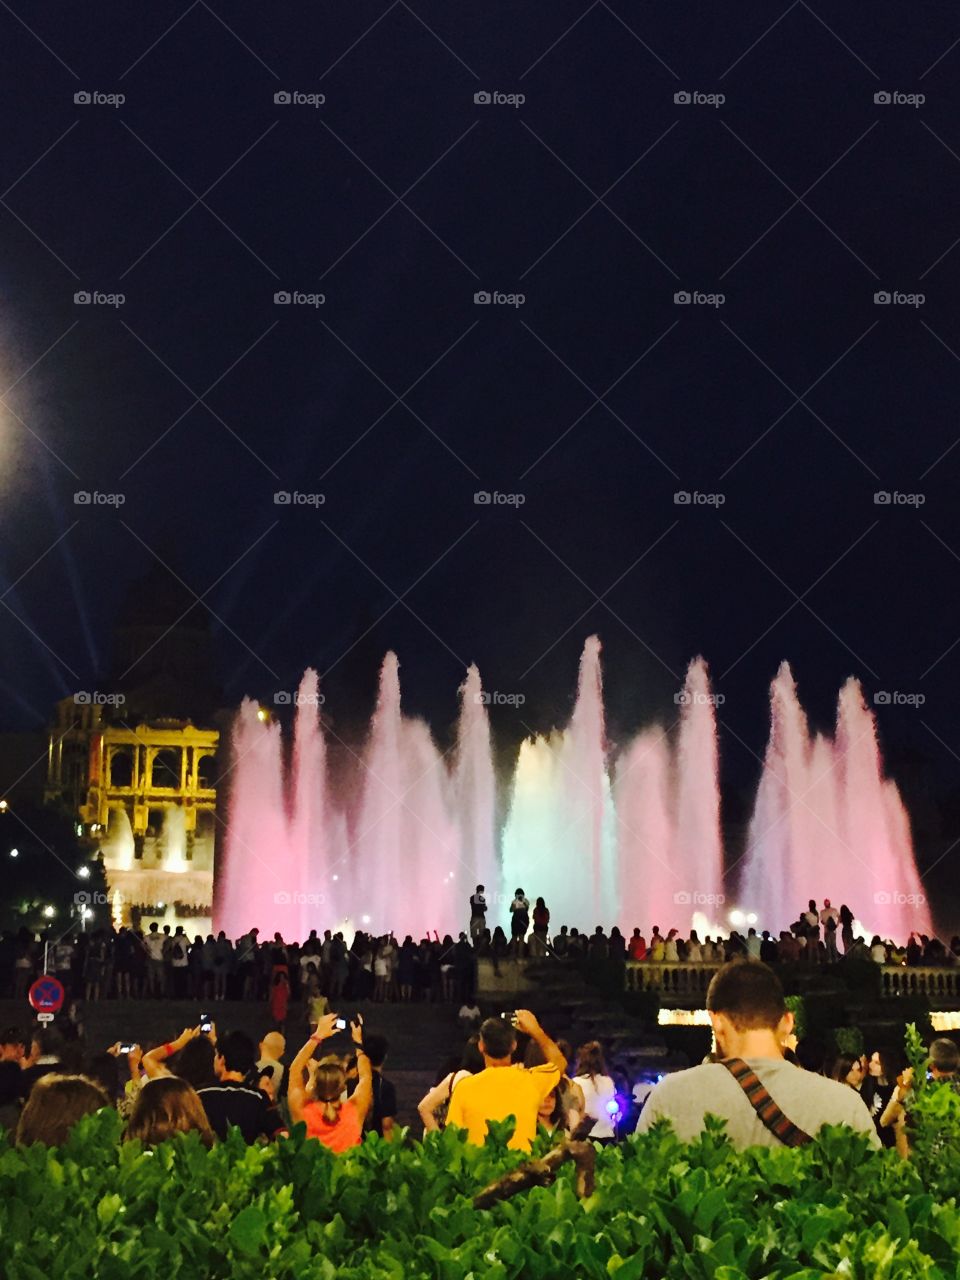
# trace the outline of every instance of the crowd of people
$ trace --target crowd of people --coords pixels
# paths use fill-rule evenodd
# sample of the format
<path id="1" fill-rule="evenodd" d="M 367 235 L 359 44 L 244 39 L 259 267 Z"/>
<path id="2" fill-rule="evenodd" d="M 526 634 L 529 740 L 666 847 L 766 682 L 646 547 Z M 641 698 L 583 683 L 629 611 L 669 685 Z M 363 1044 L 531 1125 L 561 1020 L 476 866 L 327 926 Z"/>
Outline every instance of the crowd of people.
<path id="1" fill-rule="evenodd" d="M 797 1040 L 778 976 L 770 966 L 741 958 L 723 965 L 712 978 L 706 1001 L 717 1047 L 701 1065 L 657 1077 L 629 1080 L 607 1065 L 602 1044 L 591 1040 L 577 1049 L 550 1036 L 532 1012 L 523 1009 L 484 1020 L 454 1061 L 445 1062 L 417 1109 L 425 1132 L 452 1125 L 465 1131 L 468 1142 L 483 1143 L 490 1123 L 514 1118 L 510 1147 L 528 1151 L 538 1131 L 608 1144 L 667 1120 L 682 1140 L 693 1140 L 704 1130 L 709 1113 L 721 1117 L 736 1148 L 806 1142 L 825 1124 L 842 1125 L 866 1135 L 871 1145 L 909 1147 L 912 1078 L 901 1057 L 882 1048 L 868 1056 L 826 1056 Z M 33 1035 L 12 1027 L 0 1033 L 0 1124 L 21 1144 L 60 1145 L 81 1115 L 114 1106 L 125 1119 L 125 1137 L 151 1146 L 179 1132 L 196 1131 L 208 1146 L 236 1127 L 248 1143 L 277 1141 L 302 1122 L 308 1135 L 338 1153 L 357 1145 L 371 1132 L 388 1141 L 397 1137 L 398 1093 L 385 1071 L 389 1045 L 385 1037 L 367 1028 L 359 1013 L 351 1023 L 326 1011 L 290 1054 L 284 1036 L 273 1030 L 258 1045 L 241 1030 L 219 1034 L 213 1022 L 187 1028 L 172 1040 L 147 1047 L 121 1043 L 89 1056 L 78 1033 L 68 1034 L 69 1025 Z M 930 1046 L 929 1075 L 959 1090 L 960 1051 L 950 1039 L 937 1039 Z"/>
<path id="2" fill-rule="evenodd" d="M 0 997 L 24 998 L 33 980 L 44 972 L 53 972 L 73 999 L 145 998 L 269 1000 L 277 1027 L 284 1030 L 290 1001 L 302 1001 L 312 1022 L 338 1000 L 464 1002 L 476 988 L 476 961 L 488 959 L 496 969 L 511 958 L 549 958 L 599 970 L 616 985 L 634 986 L 638 965 L 681 963 L 718 966 L 741 955 L 773 964 L 830 964 L 846 959 L 898 965 L 954 965 L 960 963 L 960 936 L 948 943 L 915 933 L 903 944 L 874 935 L 869 942 L 856 930 L 854 915 L 846 905 L 836 909 L 827 898 L 820 909 L 812 899 L 791 928 L 774 934 L 754 927 L 713 936 L 653 926 L 647 935 L 637 926 L 627 938 L 616 925 L 607 932 L 598 924 L 592 934 L 564 924 L 551 935 L 549 907 L 541 896 L 532 908 L 521 887 L 517 889 L 510 906 L 510 937 L 501 926 L 488 927 L 484 886 L 478 885 L 469 902 L 469 928 L 452 937 L 375 936 L 359 930 L 348 941 L 342 931 L 312 930 L 305 942 L 261 938 L 257 928 L 233 941 L 224 934 L 188 937 L 183 925 L 125 926 L 42 939 L 25 930 L 0 936 Z"/>

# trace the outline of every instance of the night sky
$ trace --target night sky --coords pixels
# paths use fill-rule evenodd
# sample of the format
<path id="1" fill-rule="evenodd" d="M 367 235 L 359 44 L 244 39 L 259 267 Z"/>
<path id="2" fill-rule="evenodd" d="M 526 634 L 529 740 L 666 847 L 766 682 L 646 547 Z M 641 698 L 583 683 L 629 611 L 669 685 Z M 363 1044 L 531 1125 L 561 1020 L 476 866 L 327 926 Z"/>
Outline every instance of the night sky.
<path id="1" fill-rule="evenodd" d="M 722 694 L 721 745 L 727 795 L 753 789 L 766 736 L 768 682 L 788 657 L 815 727 L 831 729 L 838 686 L 853 673 L 868 690 L 925 696 L 925 704 L 879 708 L 889 765 L 917 807 L 937 796 L 924 861 L 941 857 L 958 759 L 960 385 L 960 22 L 954 5 L 639 4 L 616 0 L 465 4 L 424 0 L 304 6 L 211 3 L 77 6 L 57 1 L 2 6 L 0 179 L 0 495 L 2 729 L 34 728 L 47 722 L 54 699 L 104 680 L 117 610 L 134 582 L 162 566 L 209 607 L 225 701 L 291 688 L 306 664 L 319 667 L 335 721 L 367 716 L 382 652 L 398 650 L 405 703 L 447 741 L 464 666 L 475 660 L 488 688 L 525 694 L 526 705 L 493 710 L 500 742 L 567 720 L 584 637 L 602 636 L 611 734 L 618 741 L 655 718 L 672 719 L 686 661 L 703 652 Z M 276 505 L 276 491 L 323 494 L 323 505 Z M 75 492 L 124 495 L 123 506 L 74 503 Z M 523 504 L 476 505 L 476 491 L 523 496 Z M 474 303 L 478 291 L 524 296 L 522 305 Z M 323 305 L 274 303 L 280 292 L 323 295 Z M 722 496 L 724 503 L 676 504 L 677 491 Z M 724 298 L 680 305 L 678 291 Z M 924 499 L 876 504 L 877 491 Z M 74 302 L 82 291 L 125 300 Z M 526 100 L 474 102 L 478 92 Z"/>

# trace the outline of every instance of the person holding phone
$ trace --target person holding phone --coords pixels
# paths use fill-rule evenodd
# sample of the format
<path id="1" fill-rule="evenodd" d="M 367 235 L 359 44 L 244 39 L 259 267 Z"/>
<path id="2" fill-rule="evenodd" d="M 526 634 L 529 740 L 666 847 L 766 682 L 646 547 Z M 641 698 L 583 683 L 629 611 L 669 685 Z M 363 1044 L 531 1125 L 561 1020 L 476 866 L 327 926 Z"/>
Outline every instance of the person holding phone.
<path id="1" fill-rule="evenodd" d="M 477 1146 L 484 1143 L 489 1122 L 515 1117 L 516 1128 L 508 1144 L 511 1149 L 529 1151 L 536 1133 L 540 1104 L 558 1085 L 567 1065 L 565 1055 L 543 1029 L 534 1014 L 527 1010 L 517 1010 L 511 1017 L 487 1018 L 481 1027 L 478 1047 L 484 1059 L 484 1070 L 457 1083 L 453 1089 L 447 1113 L 447 1124 L 467 1129 L 469 1141 Z M 513 1062 L 517 1031 L 528 1035 L 537 1046 L 543 1059 L 543 1065 L 527 1068 Z"/>
<path id="2" fill-rule="evenodd" d="M 288 1086 L 288 1102 L 292 1123 L 305 1122 L 308 1137 L 314 1138 L 338 1153 L 360 1144 L 364 1125 L 373 1100 L 372 1066 L 363 1046 L 363 1021 L 359 1014 L 350 1027 L 352 1040 L 356 1048 L 358 1083 L 351 1098 L 346 1099 L 346 1074 L 337 1060 L 314 1061 L 313 1057 L 318 1045 L 346 1027 L 346 1021 L 333 1012 L 321 1018 L 313 1035 L 306 1041 L 291 1065 Z"/>

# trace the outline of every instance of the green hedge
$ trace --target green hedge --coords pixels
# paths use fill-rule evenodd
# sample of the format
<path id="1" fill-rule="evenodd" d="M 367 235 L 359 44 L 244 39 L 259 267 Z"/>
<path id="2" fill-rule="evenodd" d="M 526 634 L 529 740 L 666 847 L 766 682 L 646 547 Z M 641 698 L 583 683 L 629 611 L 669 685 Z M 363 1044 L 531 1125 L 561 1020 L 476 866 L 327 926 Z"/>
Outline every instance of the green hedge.
<path id="1" fill-rule="evenodd" d="M 456 1131 L 431 1134 L 425 1141 L 391 1144 L 375 1139 L 340 1157 L 301 1137 L 248 1149 L 236 1134 L 209 1152 L 191 1134 L 150 1151 L 118 1143 L 120 1121 L 107 1112 L 81 1121 L 62 1150 L 0 1148 L 0 1273 L 8 1280 L 191 1280 L 195 1277 L 234 1277 L 238 1280 L 447 1280 L 616 1276 L 620 1280 L 810 1280 L 815 1276 L 857 1280 L 929 1280 L 958 1276 L 960 1163 L 954 1152 L 939 1160 L 906 1163 L 841 1130 L 826 1130 L 811 1147 L 733 1153 L 718 1123 L 695 1145 L 684 1147 L 663 1130 L 598 1152 L 596 1191 L 589 1200 L 577 1201 L 569 1165 L 552 1187 L 536 1188 L 483 1212 L 472 1208 L 472 1193 L 522 1158 L 504 1149 L 501 1129 L 483 1149 L 467 1147 Z"/>

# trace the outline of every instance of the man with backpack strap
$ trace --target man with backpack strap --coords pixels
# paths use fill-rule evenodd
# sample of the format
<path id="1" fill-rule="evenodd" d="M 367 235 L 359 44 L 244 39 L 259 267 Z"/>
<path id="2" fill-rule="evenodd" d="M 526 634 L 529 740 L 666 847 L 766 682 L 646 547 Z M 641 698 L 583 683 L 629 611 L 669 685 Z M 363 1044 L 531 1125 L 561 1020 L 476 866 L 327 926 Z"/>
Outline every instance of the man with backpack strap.
<path id="1" fill-rule="evenodd" d="M 771 968 L 755 959 L 729 962 L 714 975 L 707 993 L 707 1005 L 720 1059 L 668 1076 L 651 1091 L 640 1115 L 636 1132 L 646 1132 L 659 1120 L 669 1120 L 681 1141 L 694 1141 L 703 1130 L 707 1114 L 724 1119 L 729 1138 L 738 1150 L 753 1146 L 801 1145 L 811 1140 L 823 1125 L 843 1125 L 866 1135 L 870 1146 L 880 1146 L 870 1114 L 858 1093 L 846 1085 L 804 1070 L 784 1059 L 782 1041 L 793 1030 L 793 1015 L 786 1008 L 781 983 Z"/>

